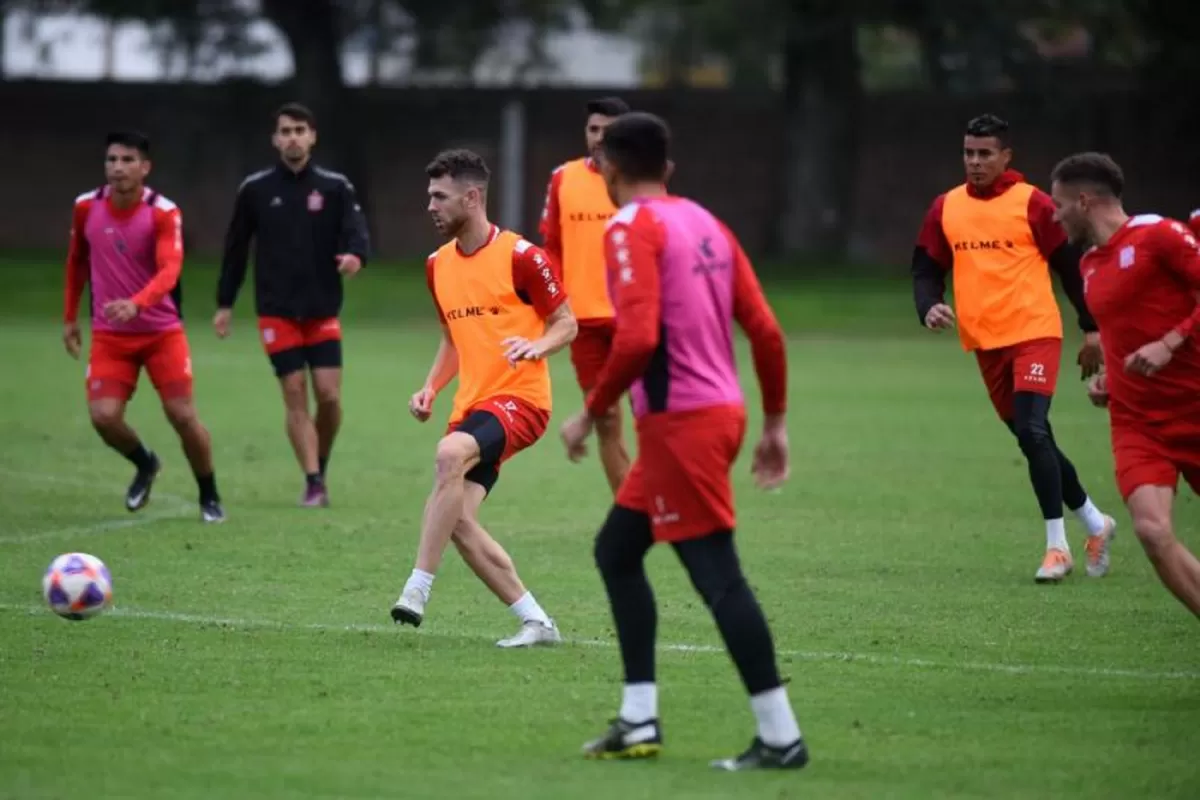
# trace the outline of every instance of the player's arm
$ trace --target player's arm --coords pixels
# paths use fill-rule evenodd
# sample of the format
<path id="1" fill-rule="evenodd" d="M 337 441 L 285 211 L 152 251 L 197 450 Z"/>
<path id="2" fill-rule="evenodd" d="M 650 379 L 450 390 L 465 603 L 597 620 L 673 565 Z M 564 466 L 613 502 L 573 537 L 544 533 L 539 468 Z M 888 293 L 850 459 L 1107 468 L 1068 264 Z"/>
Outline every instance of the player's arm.
<path id="1" fill-rule="evenodd" d="M 1155 239 L 1164 267 L 1191 288 L 1197 299 L 1197 303 L 1191 314 L 1172 328 L 1162 339 L 1172 353 L 1200 331 L 1200 244 L 1195 236 L 1180 223 L 1159 226 Z"/>
<path id="2" fill-rule="evenodd" d="M 946 273 L 953 267 L 953 254 L 942 228 L 942 214 L 945 195 L 939 195 L 930 206 L 923 220 L 912 255 L 911 272 L 913 283 L 913 298 L 920 323 L 925 324 L 931 308 L 945 303 Z"/>
<path id="3" fill-rule="evenodd" d="M 1063 290 L 1076 313 L 1080 329 L 1086 333 L 1095 333 L 1098 328 L 1086 304 L 1080 265 L 1082 249 L 1068 241 L 1065 231 L 1055 219 L 1055 208 L 1052 199 L 1044 191 L 1036 190 L 1031 195 L 1027 212 L 1029 224 L 1036 244 L 1051 269 L 1058 274 Z"/>
<path id="4" fill-rule="evenodd" d="M 65 269 L 63 322 L 69 326 L 77 323 L 82 296 L 89 279 L 90 248 L 86 236 L 86 224 L 92 201 L 90 199 L 78 201 L 74 207 Z"/>
<path id="5" fill-rule="evenodd" d="M 232 309 L 246 275 L 249 255 L 249 247 L 256 228 L 251 185 L 247 182 L 239 189 L 234 208 L 233 214 L 226 232 L 223 255 L 217 290 L 217 305 L 219 309 Z"/>
<path id="6" fill-rule="evenodd" d="M 558 167 L 552 172 L 547 188 L 545 200 L 539 225 L 539 231 L 542 241 L 542 247 L 551 260 L 560 279 L 563 275 L 562 248 L 562 236 L 560 214 L 559 195 L 562 177 L 562 168 Z"/>
<path id="7" fill-rule="evenodd" d="M 732 232 L 726 230 L 734 255 L 734 286 L 733 309 L 734 317 L 749 339 L 755 371 L 760 386 L 764 414 L 768 424 L 781 418 L 786 411 L 787 375 L 786 347 L 784 334 L 766 298 L 750 260 Z"/>
<path id="8" fill-rule="evenodd" d="M 143 310 L 160 302 L 178 283 L 183 261 L 182 220 L 180 208 L 173 205 L 169 208 L 163 208 L 156 205 L 153 210 L 155 231 L 155 257 L 156 273 L 149 283 L 140 291 L 131 298 L 137 307 Z"/>
<path id="9" fill-rule="evenodd" d="M 606 232 L 604 241 L 606 264 L 617 275 L 612 298 L 618 322 L 609 356 L 584 404 L 588 413 L 593 419 L 603 416 L 646 370 L 660 342 L 661 307 L 658 256 L 662 246 L 662 237 L 656 226 L 644 216 L 647 212 L 641 210 L 631 223 L 611 222 Z"/>
<path id="10" fill-rule="evenodd" d="M 361 267 L 366 265 L 370 249 L 370 238 L 366 218 L 353 185 L 346 181 L 343 189 L 341 230 L 340 235 L 339 254 L 354 255 L 359 261 Z"/>
<path id="11" fill-rule="evenodd" d="M 527 246 L 514 247 L 512 263 L 513 283 L 519 295 L 532 305 L 545 324 L 543 335 L 529 345 L 531 352 L 543 358 L 550 356 L 567 346 L 575 339 L 578 331 L 578 324 L 552 262 L 544 250 L 526 242 Z"/>
<path id="12" fill-rule="evenodd" d="M 435 256 L 430 256 L 426 263 L 426 273 L 427 283 L 441 327 L 441 336 L 436 353 L 425 383 L 424 388 L 435 395 L 441 392 L 457 375 L 459 367 L 458 353 L 445 320 L 445 316 L 436 292 L 434 277 Z"/>

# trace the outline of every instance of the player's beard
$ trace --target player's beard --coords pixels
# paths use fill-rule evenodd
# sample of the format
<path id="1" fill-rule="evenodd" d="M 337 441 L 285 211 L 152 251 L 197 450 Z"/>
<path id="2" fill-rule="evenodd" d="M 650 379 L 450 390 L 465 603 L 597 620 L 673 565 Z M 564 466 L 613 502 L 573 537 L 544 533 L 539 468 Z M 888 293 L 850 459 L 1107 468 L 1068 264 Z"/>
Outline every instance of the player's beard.
<path id="1" fill-rule="evenodd" d="M 443 218 L 440 229 L 440 233 L 448 240 L 456 239 L 463 230 L 466 223 L 466 216 L 455 218 Z"/>

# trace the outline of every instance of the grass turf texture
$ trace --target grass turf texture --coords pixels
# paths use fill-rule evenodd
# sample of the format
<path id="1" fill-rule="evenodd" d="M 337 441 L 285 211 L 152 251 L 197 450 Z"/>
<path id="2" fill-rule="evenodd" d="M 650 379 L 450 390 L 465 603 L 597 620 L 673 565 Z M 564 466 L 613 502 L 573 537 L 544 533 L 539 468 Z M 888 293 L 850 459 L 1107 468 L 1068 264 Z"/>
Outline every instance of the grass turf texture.
<path id="1" fill-rule="evenodd" d="M 440 398 L 433 422 L 420 426 L 406 414 L 406 399 L 424 378 L 436 341 L 419 265 L 373 266 L 348 288 L 344 425 L 330 469 L 331 509 L 297 509 L 302 482 L 286 440 L 277 387 L 256 339 L 249 286 L 229 341 L 210 334 L 212 269 L 190 266 L 185 274 L 185 306 L 192 342 L 199 411 L 213 433 L 218 479 L 231 520 L 221 527 L 198 523 L 193 480 L 144 375 L 129 419 L 166 463 L 150 507 L 134 516 L 121 507 L 131 467 L 99 443 L 85 416 L 82 366 L 61 351 L 58 263 L 23 259 L 0 262 L 6 286 L 0 305 L 0 593 L 0 797 L 242 797 L 565 798 L 1192 797 L 1200 777 L 1194 751 L 1200 708 L 1195 621 L 1157 584 L 1114 492 L 1105 416 L 1088 406 L 1075 374 L 1071 336 L 1053 416 L 1057 435 L 1098 503 L 1121 522 L 1110 577 L 1095 582 L 1082 576 L 1082 529 L 1068 520 L 1078 571 L 1061 586 L 1033 585 L 1045 539 L 1020 452 L 992 412 L 973 362 L 950 336 L 933 337 L 917 328 L 904 281 L 774 281 L 767 290 L 790 336 L 792 480 L 777 496 L 758 493 L 748 479 L 748 450 L 738 465 L 739 541 L 746 569 L 773 626 L 784 673 L 814 760 L 802 773 L 713 775 L 707 760 L 741 750 L 754 732 L 748 705 L 711 622 L 669 550 L 654 551 L 649 566 L 661 613 L 660 683 L 667 750 L 656 764 L 583 762 L 578 748 L 616 712 L 620 689 L 619 659 L 590 546 L 608 503 L 598 463 L 568 464 L 553 434 L 510 464 L 483 512 L 485 523 L 516 559 L 521 574 L 573 643 L 556 650 L 505 652 L 493 647 L 517 622 L 450 553 L 421 631 L 392 626 L 386 614 L 411 567 L 436 442 L 450 399 Z M 40 574 L 56 553 L 94 552 L 113 570 L 118 611 L 81 624 L 58 620 L 40 604 Z M 554 359 L 556 405 L 552 428 L 580 404 L 565 353 Z M 1176 517 L 1194 547 L 1200 506 L 1184 491 Z M 741 363 L 753 410 L 759 400 L 744 346 Z"/>

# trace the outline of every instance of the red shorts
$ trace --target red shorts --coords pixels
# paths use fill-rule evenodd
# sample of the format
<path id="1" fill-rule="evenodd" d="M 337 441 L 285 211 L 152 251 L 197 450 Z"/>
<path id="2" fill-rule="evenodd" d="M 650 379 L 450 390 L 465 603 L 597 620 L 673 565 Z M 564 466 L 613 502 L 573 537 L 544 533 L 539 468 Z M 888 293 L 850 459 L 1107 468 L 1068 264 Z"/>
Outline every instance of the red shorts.
<path id="1" fill-rule="evenodd" d="M 107 397 L 128 400 L 135 393 L 140 371 L 144 367 L 162 400 L 192 396 L 193 381 L 189 342 L 182 328 L 162 332 L 134 333 L 93 332 L 91 341 L 86 382 L 89 401 Z"/>
<path id="2" fill-rule="evenodd" d="M 341 330 L 339 318 L 334 317 L 300 320 L 277 317 L 260 317 L 258 322 L 262 343 L 268 355 L 274 355 L 281 352 L 312 346 L 326 341 L 341 341 Z"/>
<path id="3" fill-rule="evenodd" d="M 1043 338 L 1028 341 L 997 349 L 976 351 L 977 360 L 991 400 L 999 416 L 1006 421 L 1013 418 L 1013 397 L 1016 392 L 1027 392 L 1050 396 L 1055 393 L 1062 352 L 1062 340 L 1057 338 Z"/>
<path id="4" fill-rule="evenodd" d="M 1148 485 L 1176 488 L 1181 474 L 1195 493 L 1200 494 L 1200 422 L 1189 420 L 1184 423 L 1175 422 L 1162 425 L 1152 425 L 1112 420 L 1111 433 L 1116 479 L 1121 496 L 1125 501 L 1139 487 Z"/>
<path id="5" fill-rule="evenodd" d="M 580 320 L 577 336 L 570 344 L 570 355 L 579 386 L 585 393 L 594 387 L 611 351 L 615 329 L 615 322 L 610 319 Z"/>
<path id="6" fill-rule="evenodd" d="M 502 395 L 481 401 L 470 407 L 461 417 L 451 420 L 446 429 L 446 435 L 459 430 L 475 437 L 480 447 L 480 463 L 466 476 L 490 489 L 496 478 L 500 465 L 521 451 L 535 444 L 546 433 L 551 413 L 517 397 Z"/>
<path id="7" fill-rule="evenodd" d="M 616 496 L 616 504 L 649 515 L 655 542 L 675 542 L 699 538 L 722 530 L 732 530 L 736 525 L 731 472 L 741 448 L 746 426 L 745 412 L 738 407 L 721 406 L 692 411 L 651 414 L 639 419 L 637 425 L 638 456 Z"/>

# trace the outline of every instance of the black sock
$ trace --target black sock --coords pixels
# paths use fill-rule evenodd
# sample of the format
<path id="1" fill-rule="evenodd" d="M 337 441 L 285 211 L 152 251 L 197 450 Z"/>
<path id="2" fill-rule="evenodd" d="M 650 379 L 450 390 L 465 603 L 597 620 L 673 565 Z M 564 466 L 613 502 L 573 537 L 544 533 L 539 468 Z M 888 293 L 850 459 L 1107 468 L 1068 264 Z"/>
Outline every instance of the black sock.
<path id="1" fill-rule="evenodd" d="M 732 531 L 721 531 L 703 538 L 678 543 L 674 546 L 695 587 L 710 609 L 727 649 L 750 697 L 781 686 L 772 636 L 764 614 L 742 573 L 734 545 Z"/>
<path id="2" fill-rule="evenodd" d="M 199 489 L 200 499 L 200 503 L 219 502 L 219 496 L 217 492 L 215 480 L 215 474 L 211 473 L 207 475 L 196 475 L 196 481 Z"/>
<path id="3" fill-rule="evenodd" d="M 319 473 L 322 477 L 326 475 L 328 465 L 329 461 L 329 456 L 320 456 L 319 459 Z"/>
<path id="4" fill-rule="evenodd" d="M 321 486 L 323 482 L 321 473 L 316 473 L 306 474 L 306 480 L 308 487 L 313 488 Z"/>
<path id="5" fill-rule="evenodd" d="M 139 472 L 146 473 L 150 472 L 154 469 L 155 463 L 155 456 L 140 441 L 135 449 L 130 452 L 125 454 L 125 457 L 135 465 Z"/>
<path id="6" fill-rule="evenodd" d="M 655 681 L 655 645 L 657 621 L 655 599 L 644 568 L 644 557 L 653 542 L 648 515 L 615 505 L 595 539 L 595 560 L 602 577 L 609 600 L 622 656 L 625 683 L 648 683 Z"/>

